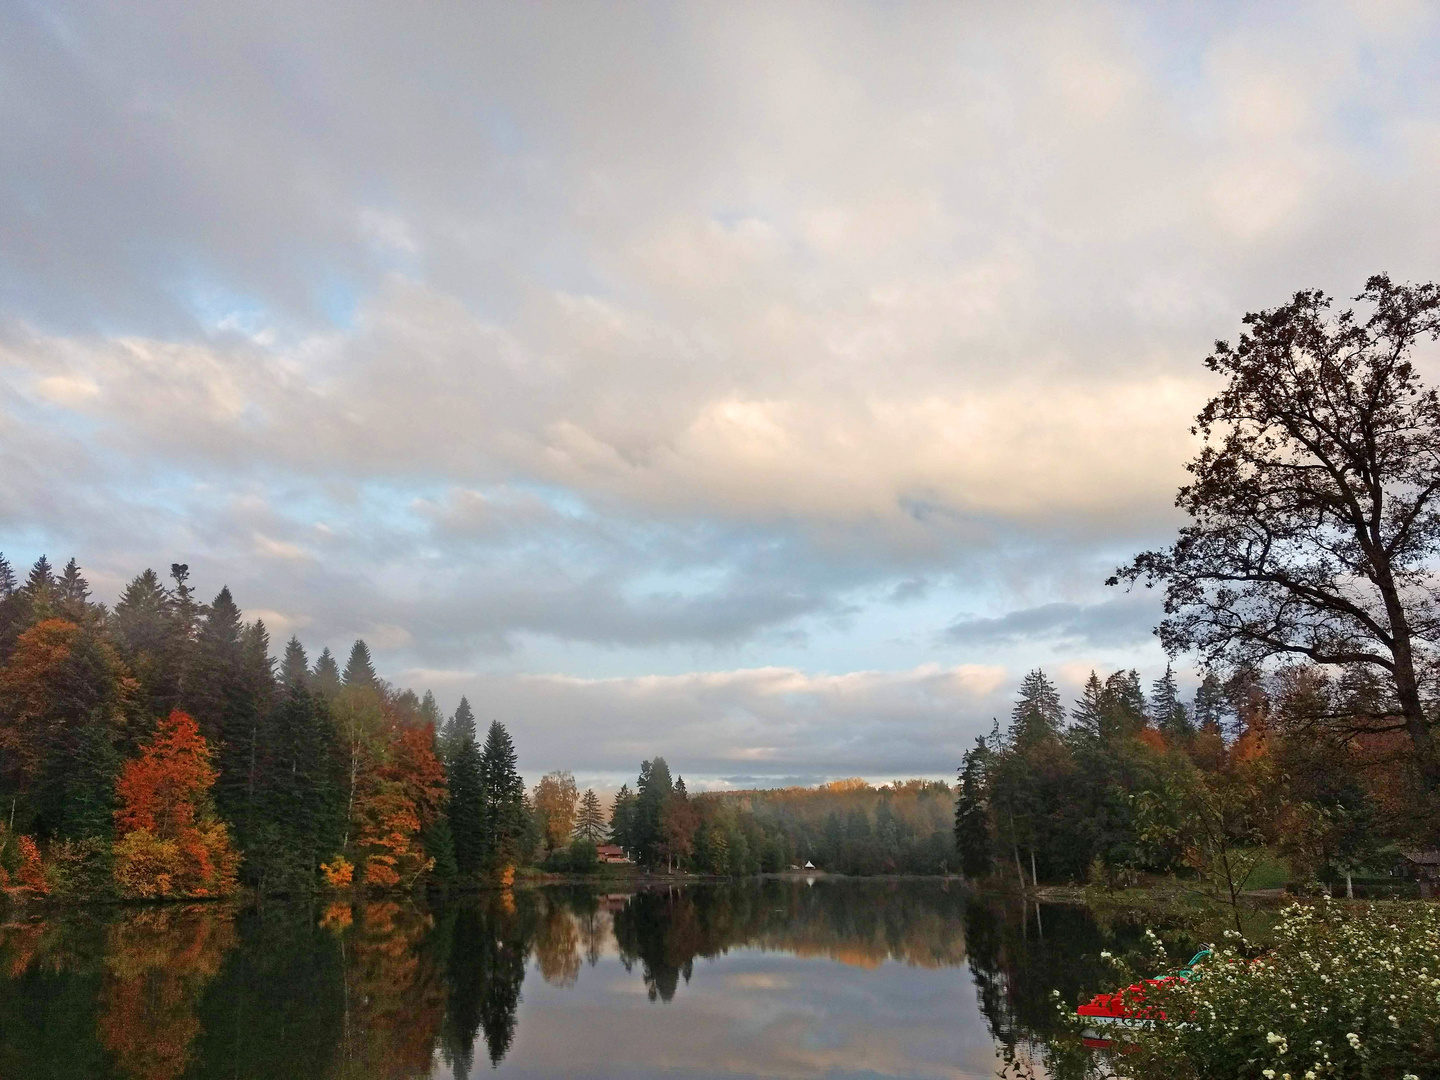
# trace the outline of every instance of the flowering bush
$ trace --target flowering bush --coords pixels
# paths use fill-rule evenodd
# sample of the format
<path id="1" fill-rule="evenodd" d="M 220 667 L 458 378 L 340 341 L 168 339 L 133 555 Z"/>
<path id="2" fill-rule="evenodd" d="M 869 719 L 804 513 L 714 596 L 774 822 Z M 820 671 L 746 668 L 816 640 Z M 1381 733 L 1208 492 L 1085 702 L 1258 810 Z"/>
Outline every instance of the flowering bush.
<path id="1" fill-rule="evenodd" d="M 1325 902 L 1317 906 L 1294 905 L 1281 913 L 1275 948 L 1258 959 L 1248 960 L 1233 943 L 1216 948 L 1194 981 L 1156 988 L 1147 1001 L 1163 1009 L 1169 1021 L 1126 1037 L 1135 1044 L 1117 1059 L 1124 1073 L 1137 1080 L 1234 1077 L 1261 1080 L 1318 1080 L 1332 1078 L 1423 1080 L 1440 1077 L 1440 907 L 1427 904 L 1394 904 L 1356 907 Z"/>

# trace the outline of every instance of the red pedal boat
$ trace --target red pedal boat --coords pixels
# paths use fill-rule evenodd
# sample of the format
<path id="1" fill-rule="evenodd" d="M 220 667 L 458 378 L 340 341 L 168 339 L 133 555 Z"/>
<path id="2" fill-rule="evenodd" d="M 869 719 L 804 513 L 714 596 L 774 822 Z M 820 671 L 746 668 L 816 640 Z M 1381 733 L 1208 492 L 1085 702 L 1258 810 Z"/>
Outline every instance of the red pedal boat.
<path id="1" fill-rule="evenodd" d="M 1149 978 L 1112 993 L 1100 993 L 1077 1009 L 1077 1013 L 1088 1025 L 1083 1039 L 1086 1046 L 1098 1049 L 1109 1049 L 1115 1040 L 1103 1033 L 1114 1028 L 1142 1028 L 1167 1019 L 1163 1010 L 1146 1003 L 1147 993 L 1150 988 L 1187 982 L 1199 976 L 1194 969 L 1199 962 L 1211 954 L 1208 948 L 1197 953 L 1184 968 L 1170 974 L 1156 978 Z"/>

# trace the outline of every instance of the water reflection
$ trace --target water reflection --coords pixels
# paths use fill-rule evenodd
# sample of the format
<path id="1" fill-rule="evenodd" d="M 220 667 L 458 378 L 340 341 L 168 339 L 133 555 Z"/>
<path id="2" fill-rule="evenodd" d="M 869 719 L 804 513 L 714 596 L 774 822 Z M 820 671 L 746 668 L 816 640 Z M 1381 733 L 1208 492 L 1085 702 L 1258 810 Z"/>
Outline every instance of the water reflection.
<path id="1" fill-rule="evenodd" d="M 611 895 L 568 889 L 525 890 L 431 905 L 387 900 L 341 905 L 179 906 L 72 912 L 0 922 L 0 1075 L 10 1080 L 58 1075 L 159 1080 L 207 1077 L 462 1078 L 494 1068 L 512 1075 L 993 1076 L 997 1043 L 1037 1056 L 1052 1015 L 1051 987 L 1071 997 L 1105 979 L 1094 958 L 1131 931 L 1099 925 L 1083 910 L 988 901 L 939 882 L 771 881 Z"/>

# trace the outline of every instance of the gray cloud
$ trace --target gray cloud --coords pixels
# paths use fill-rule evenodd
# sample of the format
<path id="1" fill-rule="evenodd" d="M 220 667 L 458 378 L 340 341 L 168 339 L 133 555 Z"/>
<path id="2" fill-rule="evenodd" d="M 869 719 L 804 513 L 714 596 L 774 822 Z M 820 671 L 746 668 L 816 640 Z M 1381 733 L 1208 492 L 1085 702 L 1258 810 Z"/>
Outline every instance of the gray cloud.
<path id="1" fill-rule="evenodd" d="M 1152 655 L 1153 597 L 1109 597 L 1097 583 L 1121 553 L 1162 540 L 1176 523 L 1170 499 L 1193 447 L 1187 420 L 1214 387 L 1197 362 L 1242 313 L 1312 284 L 1346 294 L 1378 268 L 1412 279 L 1433 275 L 1440 152 L 1437 21 L 1425 7 L 1334 6 L 1297 19 L 1283 6 L 1174 10 L 1102 3 L 965 10 L 926 5 L 649 5 L 556 11 L 538 6 L 250 4 L 243 11 L 173 3 L 138 8 L 64 0 L 0 9 L 0 214 L 0 547 L 15 559 L 75 552 L 107 598 L 145 564 L 188 561 L 207 592 L 228 581 L 248 610 L 336 649 L 363 633 L 388 667 L 514 680 L 793 665 L 808 672 L 982 663 L 1018 676 L 1039 649 L 1061 665 Z M 809 693 L 759 697 L 769 725 L 809 709 L 814 760 L 786 749 L 775 776 L 863 772 L 843 730 L 888 773 L 950 744 L 949 728 L 910 716 L 894 739 L 870 737 L 864 716 Z M 643 716 L 656 734 L 676 715 L 719 718 L 751 698 L 711 694 L 699 674 Z M 703 757 L 714 776 L 763 775 L 716 747 Z M 560 692 L 527 682 L 515 710 L 550 708 Z M 564 702 L 576 714 L 621 692 L 603 683 Z M 955 610 L 1010 613 L 953 620 Z"/>
<path id="2" fill-rule="evenodd" d="M 1009 645 L 1041 642 L 1067 646 L 1126 647 L 1147 642 L 1162 615 L 1159 595 L 1139 593 L 1092 604 L 1055 602 L 1012 611 L 998 617 L 958 619 L 941 632 L 946 643 L 961 645 Z"/>

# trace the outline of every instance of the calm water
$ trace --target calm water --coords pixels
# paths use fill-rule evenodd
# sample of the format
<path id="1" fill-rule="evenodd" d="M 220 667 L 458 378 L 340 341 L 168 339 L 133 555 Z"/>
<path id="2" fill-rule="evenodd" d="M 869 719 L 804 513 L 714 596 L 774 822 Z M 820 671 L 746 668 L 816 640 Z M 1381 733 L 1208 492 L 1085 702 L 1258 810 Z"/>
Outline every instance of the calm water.
<path id="1" fill-rule="evenodd" d="M 1068 996 L 1104 980 L 1095 956 L 1115 941 L 1079 909 L 989 902 L 944 882 L 821 881 L 778 880 L 611 895 L 568 889 L 523 890 L 437 905 L 408 903 L 160 907 L 77 912 L 0 923 L 0 1077 L 394 1078 L 499 1075 L 519 1077 L 992 1077 L 997 1070 L 996 1045 L 1043 1038 L 1052 986 Z"/>

